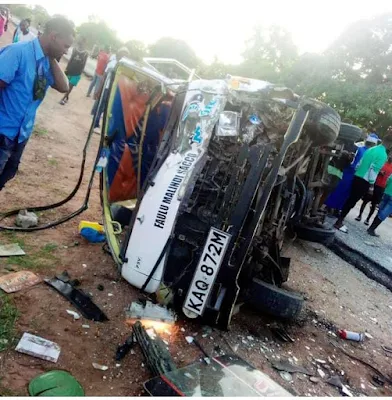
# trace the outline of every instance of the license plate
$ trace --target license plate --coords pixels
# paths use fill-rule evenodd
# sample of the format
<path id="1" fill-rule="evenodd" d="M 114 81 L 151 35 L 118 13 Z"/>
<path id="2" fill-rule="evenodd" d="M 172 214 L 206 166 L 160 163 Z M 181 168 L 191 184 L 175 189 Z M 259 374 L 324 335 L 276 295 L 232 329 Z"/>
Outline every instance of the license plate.
<path id="1" fill-rule="evenodd" d="M 198 264 L 183 307 L 196 315 L 202 315 L 214 283 L 216 277 L 224 257 L 231 235 L 212 227 L 210 230 L 203 252 Z"/>

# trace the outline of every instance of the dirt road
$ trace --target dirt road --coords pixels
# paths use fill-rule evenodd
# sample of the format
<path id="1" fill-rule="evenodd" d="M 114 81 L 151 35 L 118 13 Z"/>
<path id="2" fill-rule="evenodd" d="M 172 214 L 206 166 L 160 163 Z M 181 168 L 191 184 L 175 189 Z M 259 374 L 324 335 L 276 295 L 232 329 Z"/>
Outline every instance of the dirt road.
<path id="1" fill-rule="evenodd" d="M 0 243 L 19 242 L 28 254 L 24 257 L 0 259 L 0 275 L 23 269 L 32 270 L 41 277 L 50 277 L 65 270 L 81 281 L 81 286 L 108 315 L 109 321 L 105 323 L 93 323 L 83 318 L 76 321 L 65 312 L 73 307 L 43 283 L 12 295 L 0 297 L 0 322 L 8 321 L 14 306 L 19 311 L 14 333 L 8 336 L 8 349 L 0 353 L 0 394 L 27 395 L 27 385 L 31 379 L 43 372 L 54 369 L 65 369 L 78 379 L 89 396 L 135 396 L 143 393 L 142 383 L 150 376 L 138 347 L 117 366 L 114 357 L 117 346 L 124 341 L 131 331 L 125 324 L 125 308 L 141 294 L 120 278 L 112 260 L 98 245 L 88 244 L 79 237 L 77 227 L 80 220 L 101 221 L 101 214 L 97 179 L 88 210 L 81 216 L 56 228 L 32 234 L 0 233 Z M 287 247 L 287 253 L 292 259 L 292 269 L 288 286 L 303 293 L 307 298 L 304 314 L 299 322 L 285 327 L 294 339 L 293 343 L 280 342 L 273 334 L 271 329 L 277 322 L 244 309 L 234 319 L 230 332 L 223 333 L 180 320 L 171 333 L 163 335 L 178 366 L 185 366 L 201 356 L 200 352 L 185 340 L 186 335 L 197 333 L 201 344 L 212 354 L 216 346 L 228 352 L 227 342 L 243 357 L 295 394 L 304 396 L 339 395 L 338 390 L 325 382 L 328 376 L 338 374 L 354 394 L 362 394 L 370 396 L 392 395 L 390 386 L 378 387 L 372 381 L 373 371 L 348 357 L 329 343 L 336 342 L 350 353 L 370 363 L 385 374 L 392 374 L 389 358 L 380 345 L 392 346 L 391 334 L 392 294 L 382 286 L 375 283 L 322 246 L 297 242 Z M 89 114 L 93 101 L 84 97 L 89 82 L 84 78 L 72 94 L 68 106 L 59 105 L 60 95 L 51 90 L 40 109 L 35 133 L 28 144 L 18 176 L 0 194 L 1 210 L 52 203 L 65 197 L 72 189 L 78 178 L 82 149 L 91 120 Z M 61 354 L 57 365 L 18 353 L 13 350 L 23 332 L 29 332 L 54 341 L 61 346 Z M 296 373 L 292 375 L 292 382 L 285 381 L 271 366 L 271 361 L 286 357 L 307 368 L 321 379 L 318 383 L 311 382 L 307 376 Z M 73 201 L 62 208 L 41 214 L 42 221 L 54 220 L 75 209 L 82 203 L 85 184 Z M 363 343 L 347 342 L 336 338 L 335 330 L 339 328 L 367 332 L 372 336 Z M 94 136 L 88 157 L 89 171 L 97 148 L 98 136 Z M 104 372 L 92 368 L 92 362 L 108 365 L 109 369 Z M 0 45 L 9 39 L 9 34 L 0 39 Z M 104 291 L 97 290 L 98 285 L 103 285 Z"/>

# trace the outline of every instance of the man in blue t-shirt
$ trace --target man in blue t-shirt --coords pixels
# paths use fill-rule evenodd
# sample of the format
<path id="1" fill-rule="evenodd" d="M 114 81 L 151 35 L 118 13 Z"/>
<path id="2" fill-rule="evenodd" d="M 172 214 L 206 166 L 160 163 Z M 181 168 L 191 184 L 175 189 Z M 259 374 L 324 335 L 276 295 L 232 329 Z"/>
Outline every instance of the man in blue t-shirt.
<path id="1" fill-rule="evenodd" d="M 0 191 L 8 181 L 14 177 L 17 171 L 23 151 L 33 130 L 36 112 L 44 97 L 49 86 L 63 93 L 68 92 L 68 79 L 61 69 L 57 60 L 67 53 L 69 48 L 72 44 L 74 35 L 73 24 L 63 17 L 52 18 L 46 25 L 44 33 L 40 37 L 28 42 L 22 42 L 10 45 L 0 49 Z"/>

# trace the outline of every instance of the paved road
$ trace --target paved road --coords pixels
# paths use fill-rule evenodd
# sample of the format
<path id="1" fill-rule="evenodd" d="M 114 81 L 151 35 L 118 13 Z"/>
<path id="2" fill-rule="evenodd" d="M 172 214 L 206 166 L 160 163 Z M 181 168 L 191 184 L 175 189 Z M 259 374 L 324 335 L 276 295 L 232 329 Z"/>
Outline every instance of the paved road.
<path id="1" fill-rule="evenodd" d="M 363 223 L 364 219 L 360 222 L 355 221 L 355 219 L 359 213 L 360 202 L 357 207 L 350 212 L 346 219 L 345 223 L 349 230 L 348 234 L 337 231 L 337 237 L 348 246 L 362 253 L 376 262 L 392 273 L 392 219 L 389 218 L 380 225 L 376 232 L 380 234 L 380 238 L 375 238 L 367 234 L 367 226 Z M 369 204 L 364 213 L 366 217 L 369 210 Z"/>

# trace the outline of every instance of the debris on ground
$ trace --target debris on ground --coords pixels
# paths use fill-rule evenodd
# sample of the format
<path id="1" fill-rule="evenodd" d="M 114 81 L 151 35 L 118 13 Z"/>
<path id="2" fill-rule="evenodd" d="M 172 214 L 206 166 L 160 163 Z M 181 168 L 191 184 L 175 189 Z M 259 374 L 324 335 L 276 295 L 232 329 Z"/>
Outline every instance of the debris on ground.
<path id="1" fill-rule="evenodd" d="M 155 304 L 150 301 L 146 301 L 145 304 L 136 301 L 131 303 L 130 309 L 126 312 L 128 318 L 131 322 L 137 320 L 150 321 L 154 321 L 163 322 L 169 324 L 174 324 L 176 320 L 176 314 L 172 311 L 162 306 Z"/>
<path id="2" fill-rule="evenodd" d="M 15 350 L 18 352 L 32 356 L 38 358 L 56 363 L 58 360 L 61 350 L 59 345 L 53 342 L 38 336 L 33 335 L 25 332 L 19 342 Z"/>
<path id="3" fill-rule="evenodd" d="M 38 224 L 38 217 L 35 213 L 27 211 L 28 210 L 21 210 L 17 216 L 15 221 L 15 225 L 24 229 L 37 226 Z"/>
<path id="4" fill-rule="evenodd" d="M 373 377 L 372 375 L 372 380 L 377 386 L 381 386 L 380 387 L 385 385 L 385 380 L 384 380 L 380 377 L 376 375 L 374 375 Z"/>
<path id="5" fill-rule="evenodd" d="M 66 310 L 67 314 L 71 315 L 72 317 L 73 315 L 73 319 L 76 320 L 80 319 L 80 315 L 76 312 L 72 310 Z"/>
<path id="6" fill-rule="evenodd" d="M 272 360 L 271 363 L 273 367 L 279 371 L 285 371 L 291 373 L 301 373 L 310 376 L 314 374 L 310 372 L 305 368 L 301 366 L 292 364 L 289 360 Z"/>
<path id="7" fill-rule="evenodd" d="M 323 380 L 324 379 L 326 375 L 324 371 L 320 368 L 319 369 L 318 367 L 317 372 L 320 376 Z"/>
<path id="8" fill-rule="evenodd" d="M 26 289 L 37 284 L 41 282 L 41 279 L 37 275 L 30 271 L 21 271 L 14 273 L 5 275 L 0 277 L 0 288 L 7 293 L 12 293 L 17 292 L 23 289 Z"/>
<path id="9" fill-rule="evenodd" d="M 335 375 L 333 376 L 331 376 L 326 382 L 332 386 L 336 387 L 340 389 L 343 387 L 343 384 L 339 376 Z"/>
<path id="10" fill-rule="evenodd" d="M 292 396 L 289 392 L 263 372 L 253 367 L 240 357 L 231 355 L 227 355 L 211 359 L 199 361 L 182 368 L 178 373 L 168 373 L 157 376 L 146 382 L 144 386 L 148 394 L 154 397 L 158 397 L 166 395 L 175 395 L 191 397 L 236 397 L 281 397 L 286 398 Z M 294 381 L 290 373 L 282 372 L 281 376 L 285 381 L 290 382 Z M 292 387 L 290 391 L 296 391 Z"/>
<path id="11" fill-rule="evenodd" d="M 283 342 L 289 342 L 294 343 L 295 341 L 295 339 L 291 337 L 285 328 L 280 326 L 274 326 L 270 327 L 271 331 L 277 338 Z"/>
<path id="12" fill-rule="evenodd" d="M 392 353 L 392 347 L 385 346 L 381 346 L 384 351 L 388 353 Z"/>
<path id="13" fill-rule="evenodd" d="M 80 397 L 84 396 L 84 390 L 80 384 L 72 375 L 65 371 L 53 370 L 38 376 L 31 380 L 28 387 L 29 394 L 34 397 L 38 396 L 53 397 Z"/>
<path id="14" fill-rule="evenodd" d="M 195 344 L 199 349 L 205 356 L 205 357 L 209 359 L 210 357 L 210 356 L 195 337 L 189 336 L 188 337 L 187 335 L 186 340 L 189 344 Z"/>
<path id="15" fill-rule="evenodd" d="M 280 371 L 279 373 L 282 378 L 283 379 L 288 382 L 292 382 L 293 380 L 292 375 L 288 372 L 284 371 Z"/>
<path id="16" fill-rule="evenodd" d="M 308 379 L 313 383 L 319 383 L 321 381 L 320 378 L 312 376 Z"/>
<path id="17" fill-rule="evenodd" d="M 374 337 L 370 334 L 367 332 L 364 333 L 364 334 L 367 339 L 374 339 Z"/>
<path id="18" fill-rule="evenodd" d="M 193 337 L 189 336 L 188 336 L 185 338 L 188 343 L 188 344 L 192 344 L 194 339 Z"/>
<path id="19" fill-rule="evenodd" d="M 75 287 L 80 286 L 81 282 L 77 279 L 71 279 L 71 277 L 67 271 L 64 271 L 60 274 L 56 274 L 55 277 L 65 283 L 70 283 L 72 287 L 73 286 Z"/>
<path id="20" fill-rule="evenodd" d="M 104 290 L 104 286 L 102 284 L 98 284 L 100 285 L 97 285 L 97 290 L 102 291 Z"/>
<path id="21" fill-rule="evenodd" d="M 357 361 L 373 370 L 376 374 L 386 382 L 387 382 L 392 385 L 392 379 L 389 378 L 382 373 L 375 367 L 369 363 L 356 356 L 352 354 L 351 354 L 341 347 L 336 343 L 330 342 L 330 344 L 331 344 L 338 349 L 344 354 L 350 358 Z"/>
<path id="22" fill-rule="evenodd" d="M 0 257 L 6 257 L 17 256 L 21 256 L 26 254 L 23 250 L 18 243 L 12 243 L 14 244 L 10 244 L 0 245 Z"/>
<path id="23" fill-rule="evenodd" d="M 80 235 L 89 242 L 92 243 L 100 243 L 105 242 L 106 238 L 104 227 L 98 223 L 86 221 L 81 221 L 78 228 Z"/>
<path id="24" fill-rule="evenodd" d="M 92 365 L 94 368 L 95 369 L 103 371 L 105 371 L 109 369 L 109 367 L 105 365 L 103 365 L 96 363 L 92 363 Z"/>
<path id="25" fill-rule="evenodd" d="M 133 331 L 135 335 L 137 342 L 140 346 L 148 367 L 154 377 L 155 376 L 161 375 L 176 369 L 176 366 L 172 358 L 163 341 L 155 331 L 155 339 L 151 339 L 139 320 L 133 326 Z"/>
<path id="26" fill-rule="evenodd" d="M 82 314 L 85 318 L 99 322 L 104 322 L 108 320 L 108 318 L 91 299 L 88 295 L 81 290 L 75 289 L 69 282 L 65 282 L 57 278 L 50 279 L 45 279 L 45 282 L 61 294 L 75 306 Z"/>
<path id="27" fill-rule="evenodd" d="M 130 351 L 134 345 L 135 341 L 134 336 L 134 334 L 131 334 L 126 340 L 124 344 L 118 346 L 117 350 L 116 351 L 115 360 L 118 361 L 122 360 Z"/>
<path id="28" fill-rule="evenodd" d="M 345 395 L 345 396 L 352 397 L 353 397 L 353 395 L 350 391 L 347 386 L 343 385 L 342 384 L 341 393 Z"/>

